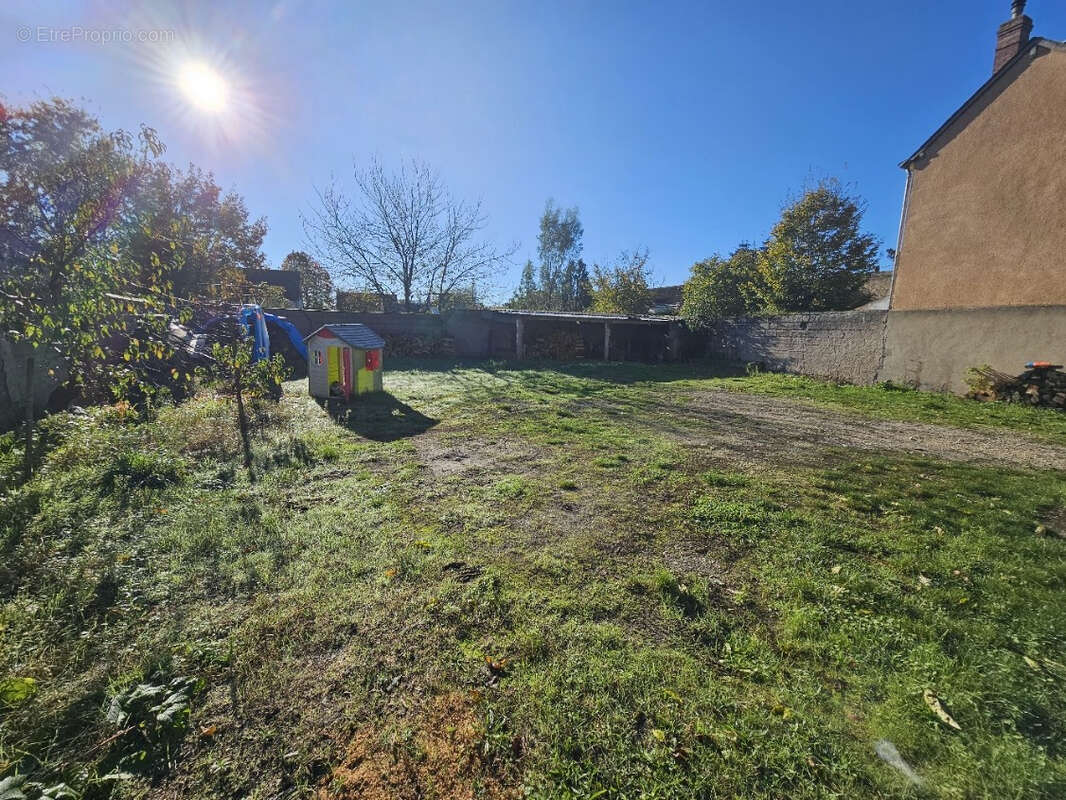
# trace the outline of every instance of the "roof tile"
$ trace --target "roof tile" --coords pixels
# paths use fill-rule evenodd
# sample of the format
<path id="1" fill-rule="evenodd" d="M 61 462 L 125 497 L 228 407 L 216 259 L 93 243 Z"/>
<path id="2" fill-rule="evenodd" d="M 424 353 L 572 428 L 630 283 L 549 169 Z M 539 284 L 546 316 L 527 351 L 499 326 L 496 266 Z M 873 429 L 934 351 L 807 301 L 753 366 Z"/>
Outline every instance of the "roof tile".
<path id="1" fill-rule="evenodd" d="M 357 323 L 348 324 L 332 324 L 322 326 L 305 338 L 304 342 L 326 330 L 327 330 L 350 346 L 360 349 L 379 349 L 384 348 L 386 342 L 376 333 L 365 325 Z"/>

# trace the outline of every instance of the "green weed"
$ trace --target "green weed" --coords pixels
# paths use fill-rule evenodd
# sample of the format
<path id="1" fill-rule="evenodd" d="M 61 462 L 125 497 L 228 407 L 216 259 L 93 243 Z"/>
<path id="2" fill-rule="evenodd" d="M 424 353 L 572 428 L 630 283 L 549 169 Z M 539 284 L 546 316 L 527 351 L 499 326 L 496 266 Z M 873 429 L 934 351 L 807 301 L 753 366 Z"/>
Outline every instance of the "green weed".
<path id="1" fill-rule="evenodd" d="M 343 419 L 330 416 L 295 382 L 255 429 L 253 449 L 261 480 L 249 484 L 240 465 L 231 408 L 206 393 L 145 423 L 106 412 L 56 416 L 38 476 L 0 501 L 0 780 L 30 796 L 137 796 L 307 796 L 320 787 L 356 794 L 349 746 L 362 741 L 362 763 L 442 764 L 441 752 L 456 752 L 459 792 L 499 785 L 532 797 L 1060 797 L 1066 789 L 1066 609 L 1066 541 L 1053 534 L 1066 505 L 1061 474 L 855 450 L 811 453 L 809 463 L 740 460 L 674 434 L 707 423 L 685 398 L 705 389 L 763 392 L 881 417 L 1022 430 L 1048 439 L 1062 432 L 1060 417 L 881 387 L 859 389 L 766 374 L 723 379 L 701 365 L 531 365 L 391 362 L 384 397 Z M 426 740 L 427 709 L 439 697 L 458 698 L 470 720 Z M 461 442 L 479 466 L 442 475 L 431 467 L 442 443 Z M 889 741 L 925 783 L 917 790 L 874 752 L 877 741 Z M 928 695 L 958 723 L 956 731 L 933 712 Z"/>

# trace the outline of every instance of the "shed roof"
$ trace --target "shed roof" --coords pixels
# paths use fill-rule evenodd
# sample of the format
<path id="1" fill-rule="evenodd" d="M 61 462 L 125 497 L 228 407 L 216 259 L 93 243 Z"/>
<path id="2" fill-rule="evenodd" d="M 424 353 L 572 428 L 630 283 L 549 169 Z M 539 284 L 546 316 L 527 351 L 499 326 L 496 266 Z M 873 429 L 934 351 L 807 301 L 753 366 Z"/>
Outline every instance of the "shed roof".
<path id="1" fill-rule="evenodd" d="M 489 313 L 499 315 L 527 318 L 547 318 L 568 320 L 578 322 L 602 322 L 641 323 L 663 325 L 675 322 L 679 319 L 671 316 L 635 315 L 589 312 L 563 312 L 509 309 L 492 309 Z"/>
<path id="2" fill-rule="evenodd" d="M 365 325 L 357 323 L 348 323 L 344 324 L 333 324 L 321 326 L 304 339 L 305 342 L 326 330 L 352 347 L 360 349 L 379 349 L 384 348 L 385 342 L 378 334 Z"/>

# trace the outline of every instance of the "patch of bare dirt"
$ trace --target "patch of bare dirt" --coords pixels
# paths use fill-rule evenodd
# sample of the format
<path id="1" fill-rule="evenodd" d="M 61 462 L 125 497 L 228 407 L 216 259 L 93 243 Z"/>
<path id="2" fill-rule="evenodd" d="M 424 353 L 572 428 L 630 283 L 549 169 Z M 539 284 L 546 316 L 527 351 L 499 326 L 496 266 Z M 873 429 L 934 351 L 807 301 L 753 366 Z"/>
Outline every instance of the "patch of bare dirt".
<path id="1" fill-rule="evenodd" d="M 878 420 L 821 408 L 789 399 L 720 391 L 698 392 L 687 405 L 656 407 L 651 421 L 655 428 L 683 442 L 704 448 L 709 456 L 717 455 L 732 461 L 807 464 L 824 461 L 820 452 L 828 448 L 855 448 L 864 450 L 903 452 L 963 462 L 1008 464 L 1021 467 L 1066 470 L 1066 446 L 1056 446 L 1010 430 L 972 430 L 925 423 Z"/>
<path id="2" fill-rule="evenodd" d="M 1066 507 L 1055 509 L 1046 515 L 1042 523 L 1045 529 L 1045 532 L 1066 539 Z"/>
<path id="3" fill-rule="evenodd" d="M 692 574 L 703 578 L 711 586 L 723 586 L 726 582 L 727 573 L 723 564 L 711 550 L 710 542 L 703 540 L 672 541 L 666 548 L 663 554 L 664 565 L 675 575 Z"/>
<path id="4" fill-rule="evenodd" d="M 539 454 L 535 449 L 520 441 L 501 439 L 486 440 L 473 438 L 459 440 L 443 437 L 435 431 L 411 439 L 420 460 L 435 477 L 443 477 L 474 470 L 492 470 L 504 473 L 509 472 L 526 473 L 533 468 Z"/>
<path id="5" fill-rule="evenodd" d="M 316 800 L 471 800 L 475 797 L 502 800 L 520 797 L 520 792 L 503 784 L 498 776 L 487 769 L 479 753 L 481 731 L 473 698 L 455 691 L 435 699 L 417 720 L 412 742 L 384 746 L 377 729 L 369 727 L 357 733 L 352 740 L 343 763 L 335 768 L 315 794 Z"/>

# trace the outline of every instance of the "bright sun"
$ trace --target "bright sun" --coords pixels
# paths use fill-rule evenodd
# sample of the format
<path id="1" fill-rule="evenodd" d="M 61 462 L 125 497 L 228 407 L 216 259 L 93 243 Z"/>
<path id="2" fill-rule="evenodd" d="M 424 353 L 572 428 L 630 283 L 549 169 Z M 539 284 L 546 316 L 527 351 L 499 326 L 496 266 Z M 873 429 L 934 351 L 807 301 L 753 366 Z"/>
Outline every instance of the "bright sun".
<path id="1" fill-rule="evenodd" d="M 218 72 L 201 62 L 192 62 L 183 66 L 178 77 L 178 84 L 182 92 L 194 106 L 204 111 L 213 112 L 219 112 L 226 108 L 228 96 L 228 90 L 226 82 Z"/>

